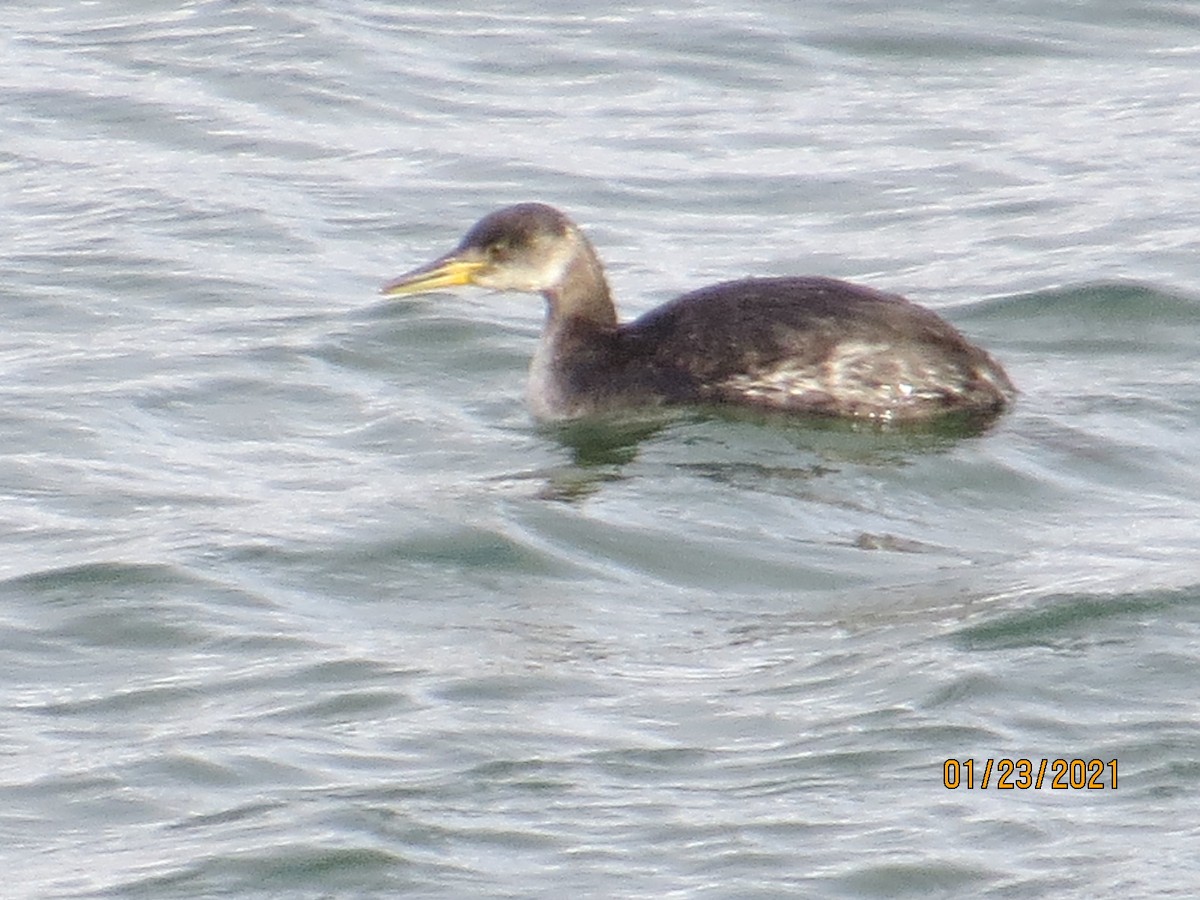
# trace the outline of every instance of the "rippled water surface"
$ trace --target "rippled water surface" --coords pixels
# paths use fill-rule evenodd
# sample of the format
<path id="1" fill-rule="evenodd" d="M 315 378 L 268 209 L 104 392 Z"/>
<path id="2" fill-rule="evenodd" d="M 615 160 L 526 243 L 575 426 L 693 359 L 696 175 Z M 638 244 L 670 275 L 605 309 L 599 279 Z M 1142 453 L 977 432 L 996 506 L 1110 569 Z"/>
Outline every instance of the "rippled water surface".
<path id="1" fill-rule="evenodd" d="M 10 897 L 704 896 L 1183 897 L 1197 893 L 1200 616 L 1200 261 L 1195 193 L 1200 167 L 1200 13 L 1193 4 L 807 4 L 619 6 L 572 14 L 530 1 L 481 10 L 364 2 L 252 6 L 215 2 L 13 5 L 0 38 L 3 329 L 0 333 L 0 667 L 0 855 Z M 900 292 L 939 311 L 1002 360 L 1022 392 L 1013 410 L 983 434 L 876 432 L 814 423 L 688 416 L 655 426 L 536 427 L 520 400 L 543 310 L 535 297 L 471 293 L 388 301 L 378 283 L 447 249 L 484 212 L 529 198 L 560 205 L 589 231 L 627 316 L 693 287 L 746 274 L 828 274 Z M 1098 788 L 1051 788 L 1054 759 L 1103 761 Z M 998 789 L 1001 759 L 1051 763 L 1041 787 Z"/>

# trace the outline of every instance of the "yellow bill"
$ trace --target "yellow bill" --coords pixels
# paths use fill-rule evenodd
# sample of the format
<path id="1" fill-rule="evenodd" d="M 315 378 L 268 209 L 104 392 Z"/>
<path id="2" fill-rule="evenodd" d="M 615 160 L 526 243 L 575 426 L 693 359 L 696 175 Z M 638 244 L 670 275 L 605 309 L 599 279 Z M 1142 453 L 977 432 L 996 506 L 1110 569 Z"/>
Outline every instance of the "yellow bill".
<path id="1" fill-rule="evenodd" d="M 467 285 L 474 283 L 474 275 L 484 264 L 482 260 L 464 259 L 451 254 L 396 278 L 383 285 L 380 290 L 382 294 L 394 296 L 414 294 Z"/>

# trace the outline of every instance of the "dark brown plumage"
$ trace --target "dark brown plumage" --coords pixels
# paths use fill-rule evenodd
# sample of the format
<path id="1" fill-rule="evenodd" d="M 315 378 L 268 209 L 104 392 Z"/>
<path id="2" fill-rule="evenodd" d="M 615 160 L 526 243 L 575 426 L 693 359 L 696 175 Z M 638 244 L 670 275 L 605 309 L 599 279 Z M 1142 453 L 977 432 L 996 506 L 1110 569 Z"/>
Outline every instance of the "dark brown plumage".
<path id="1" fill-rule="evenodd" d="M 587 238 L 566 216 L 547 205 L 528 203 L 500 210 L 477 222 L 454 251 L 383 286 L 384 294 L 410 294 L 463 284 L 543 294 L 547 303 L 547 321 L 531 367 L 529 399 L 535 415 L 544 419 L 563 419 L 644 406 L 684 404 L 736 404 L 807 414 L 844 416 L 886 422 L 922 421 L 957 412 L 993 416 L 1016 392 L 1001 366 L 937 315 L 901 297 L 830 278 L 812 277 L 753 278 L 714 285 L 683 295 L 629 323 L 619 324 L 600 262 Z"/>

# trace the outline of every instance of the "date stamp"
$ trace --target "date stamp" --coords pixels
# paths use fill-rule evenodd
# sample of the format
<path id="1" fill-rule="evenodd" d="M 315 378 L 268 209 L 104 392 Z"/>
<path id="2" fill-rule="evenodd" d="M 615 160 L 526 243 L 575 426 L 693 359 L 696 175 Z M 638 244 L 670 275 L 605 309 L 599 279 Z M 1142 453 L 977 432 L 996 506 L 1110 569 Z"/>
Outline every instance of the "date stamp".
<path id="1" fill-rule="evenodd" d="M 993 786 L 999 790 L 1039 790 L 1045 787 L 1056 790 L 1116 790 L 1118 783 L 1118 760 L 1043 758 L 1036 762 L 1025 758 L 988 758 L 984 760 L 950 758 L 945 760 L 943 766 L 943 787 L 952 790 L 963 788 L 985 790 Z"/>

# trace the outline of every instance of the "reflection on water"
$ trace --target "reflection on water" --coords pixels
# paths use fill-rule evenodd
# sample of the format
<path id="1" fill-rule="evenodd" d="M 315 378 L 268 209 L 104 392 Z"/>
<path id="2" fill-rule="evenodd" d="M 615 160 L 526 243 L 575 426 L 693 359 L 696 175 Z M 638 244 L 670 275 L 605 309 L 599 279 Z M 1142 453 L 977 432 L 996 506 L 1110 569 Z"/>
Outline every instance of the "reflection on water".
<path id="1" fill-rule="evenodd" d="M 614 417 L 599 417 L 539 427 L 539 431 L 570 452 L 571 464 L 555 466 L 546 476 L 544 499 L 575 500 L 592 495 L 606 483 L 623 479 L 623 470 L 636 460 L 643 445 L 654 441 L 674 447 L 676 468 L 699 477 L 751 489 L 775 489 L 789 480 L 807 480 L 836 472 L 839 466 L 902 466 L 915 456 L 943 452 L 962 441 L 981 436 L 994 424 L 994 418 L 954 414 L 932 422 L 897 425 L 745 409 L 740 407 L 651 411 Z M 766 430 L 776 448 L 769 461 L 763 461 L 758 429 Z M 540 478 L 539 473 L 524 473 L 523 478 Z M 747 454 L 757 457 L 753 460 L 740 458 Z"/>

